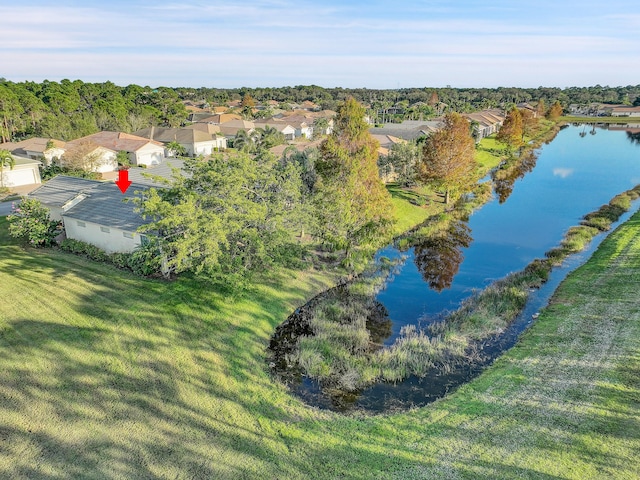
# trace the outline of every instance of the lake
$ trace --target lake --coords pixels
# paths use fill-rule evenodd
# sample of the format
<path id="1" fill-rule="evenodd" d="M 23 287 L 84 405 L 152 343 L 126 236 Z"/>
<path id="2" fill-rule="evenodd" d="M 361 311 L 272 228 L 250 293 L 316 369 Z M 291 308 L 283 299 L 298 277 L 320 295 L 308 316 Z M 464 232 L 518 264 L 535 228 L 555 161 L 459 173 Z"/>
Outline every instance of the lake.
<path id="1" fill-rule="evenodd" d="M 583 216 L 609 201 L 613 196 L 640 184 L 640 143 L 634 131 L 587 126 L 570 126 L 560 131 L 552 142 L 538 150 L 515 177 L 497 182 L 493 199 L 475 212 L 465 224 L 455 225 L 449 234 L 436 239 L 430 239 L 406 252 L 401 252 L 392 245 L 378 252 L 377 257 L 405 258 L 394 275 L 376 298 L 386 310 L 391 321 L 391 331 L 383 341 L 386 346 L 394 343 L 404 325 L 418 324 L 424 326 L 455 309 L 476 290 L 521 269 L 559 243 L 568 228 L 579 223 Z M 291 390 L 313 405 L 343 411 L 355 408 L 376 412 L 425 404 L 444 395 L 453 388 L 476 375 L 500 353 L 514 344 L 520 332 L 531 323 L 531 314 L 544 305 L 557 285 L 569 271 L 584 261 L 605 235 L 599 235 L 588 250 L 570 258 L 563 267 L 554 271 L 548 283 L 532 295 L 527 307 L 505 334 L 484 344 L 484 360 L 474 365 L 466 365 L 445 374 L 434 370 L 424 377 L 410 377 L 396 385 L 380 383 L 355 393 L 326 395 L 315 381 L 305 377 L 291 385 Z"/>

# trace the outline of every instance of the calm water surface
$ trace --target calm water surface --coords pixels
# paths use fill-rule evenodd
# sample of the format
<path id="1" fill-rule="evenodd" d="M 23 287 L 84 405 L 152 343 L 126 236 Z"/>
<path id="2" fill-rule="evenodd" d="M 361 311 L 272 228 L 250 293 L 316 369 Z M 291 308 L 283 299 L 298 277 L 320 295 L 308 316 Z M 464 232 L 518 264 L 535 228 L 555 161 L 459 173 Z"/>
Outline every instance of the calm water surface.
<path id="1" fill-rule="evenodd" d="M 460 249 L 463 259 L 450 287 L 441 291 L 427 287 L 415 261 L 416 255 L 415 248 L 406 253 L 408 257 L 400 272 L 377 297 L 386 308 L 393 323 L 391 336 L 387 338 L 386 344 L 392 344 L 404 325 L 415 323 L 422 316 L 436 316 L 445 310 L 454 310 L 474 289 L 481 288 L 513 271 L 518 271 L 553 247 L 557 245 L 568 228 L 579 223 L 581 217 L 609 201 L 614 195 L 640 184 L 640 147 L 629 139 L 625 131 L 612 131 L 598 128 L 595 135 L 579 136 L 584 127 L 568 127 L 561 131 L 553 142 L 540 150 L 535 168 L 514 184 L 513 192 L 503 204 L 495 198 L 472 215 L 468 223 L 472 244 Z M 392 247 L 387 247 L 378 254 L 396 257 L 399 251 Z"/>
<path id="2" fill-rule="evenodd" d="M 392 322 L 391 333 L 383 343 L 391 345 L 404 325 L 420 323 L 425 326 L 429 321 L 457 308 L 474 290 L 483 288 L 493 281 L 521 269 L 559 243 L 568 228 L 579 223 L 582 217 L 610 200 L 613 196 L 640 184 L 640 139 L 630 133 L 599 128 L 569 126 L 562 130 L 552 142 L 539 150 L 535 168 L 514 183 L 510 195 L 497 196 L 471 216 L 467 224 L 457 225 L 454 234 L 439 240 L 432 240 L 403 253 L 391 246 L 381 250 L 377 256 L 397 257 L 404 254 L 407 258 L 396 274 L 376 298 L 386 309 Z M 567 273 L 586 260 L 605 236 L 600 234 L 585 252 L 570 257 L 563 267 L 555 270 L 547 284 L 533 294 L 525 310 L 504 334 L 485 343 L 483 361 L 473 365 L 464 365 L 446 374 L 434 370 L 424 378 L 411 377 L 396 385 L 381 383 L 354 394 L 327 396 L 316 382 L 304 377 L 291 385 L 291 390 L 309 403 L 324 408 L 344 411 L 355 408 L 376 412 L 428 403 L 475 376 L 501 352 L 515 343 L 520 332 L 531 323 L 531 315 L 541 308 Z M 639 207 L 635 202 L 632 211 Z"/>

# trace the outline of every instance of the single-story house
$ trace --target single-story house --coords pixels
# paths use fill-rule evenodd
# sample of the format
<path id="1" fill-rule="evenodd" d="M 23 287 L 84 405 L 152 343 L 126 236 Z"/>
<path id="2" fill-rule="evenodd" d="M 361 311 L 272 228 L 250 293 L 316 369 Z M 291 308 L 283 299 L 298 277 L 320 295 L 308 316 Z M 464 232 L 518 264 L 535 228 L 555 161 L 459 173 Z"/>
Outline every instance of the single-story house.
<path id="1" fill-rule="evenodd" d="M 0 145 L 0 149 L 8 149 L 12 154 L 36 160 L 41 160 L 45 165 L 49 165 L 55 159 L 60 159 L 65 151 L 65 142 L 55 139 L 39 137 L 35 137 L 13 143 Z"/>
<path id="2" fill-rule="evenodd" d="M 396 124 L 392 123 L 386 123 L 381 127 L 374 127 L 369 129 L 369 132 L 373 135 L 389 135 L 406 140 L 414 140 L 422 136 L 427 136 L 441 128 L 441 122 L 437 120 L 432 121 L 406 120 L 401 123 Z"/>
<path id="3" fill-rule="evenodd" d="M 631 106 L 616 106 L 610 109 L 610 115 L 616 117 L 640 117 L 640 106 L 633 107 Z"/>
<path id="4" fill-rule="evenodd" d="M 250 121 L 240 120 L 232 120 L 227 122 L 220 124 L 220 130 L 223 135 L 227 138 L 232 138 L 236 135 L 239 130 L 245 130 L 248 134 L 254 131 L 256 127 L 255 123 Z"/>
<path id="5" fill-rule="evenodd" d="M 40 184 L 41 180 L 39 168 L 42 163 L 39 160 L 13 155 L 14 164 L 12 168 L 7 165 L 0 164 L 0 187 L 6 187 L 10 188 L 27 185 Z"/>
<path id="6" fill-rule="evenodd" d="M 86 142 L 90 142 L 115 152 L 124 151 L 128 153 L 129 159 L 132 165 L 144 165 L 148 166 L 162 163 L 165 157 L 164 152 L 164 145 L 157 141 L 122 132 L 102 131 L 73 141 L 68 144 L 74 144 Z"/>
<path id="7" fill-rule="evenodd" d="M 113 182 L 100 182 L 97 186 L 89 191 L 82 200 L 78 202 L 62 214 L 65 232 L 67 237 L 92 244 L 104 250 L 108 253 L 121 252 L 132 252 L 146 240 L 145 235 L 138 232 L 138 228 L 148 223 L 141 215 L 135 212 L 135 206 L 129 201 L 137 196 L 135 192 L 149 187 L 133 183 L 128 189 L 124 195 Z"/>
<path id="8" fill-rule="evenodd" d="M 58 175 L 28 195 L 31 198 L 36 198 L 48 209 L 53 220 L 62 221 L 66 237 L 95 245 L 108 253 L 119 252 L 131 252 L 145 241 L 145 237 L 137 232 L 138 228 L 147 223 L 135 210 L 135 205 L 129 201 L 136 196 L 136 191 L 145 190 L 150 186 L 133 183 L 124 195 L 114 182 L 106 182 Z"/>
<path id="9" fill-rule="evenodd" d="M 224 150 L 227 146 L 225 137 L 216 133 L 212 134 L 199 129 L 189 128 L 172 128 L 151 127 L 135 132 L 138 136 L 161 142 L 165 144 L 172 142 L 176 142 L 182 146 L 190 156 L 204 155 L 208 155 L 217 150 Z M 207 123 L 202 125 L 208 126 Z M 169 152 L 164 153 L 169 154 Z"/>
<path id="10" fill-rule="evenodd" d="M 477 143 L 482 139 L 498 132 L 505 119 L 501 112 L 497 110 L 483 110 L 483 111 L 467 114 L 463 114 L 474 126 L 474 136 Z"/>
<path id="11" fill-rule="evenodd" d="M 268 126 L 274 128 L 278 131 L 284 135 L 285 140 L 293 140 L 297 137 L 295 127 L 287 123 L 280 121 L 276 121 L 272 120 L 268 121 L 259 120 L 254 122 L 256 128 L 265 128 Z"/>
<path id="12" fill-rule="evenodd" d="M 116 159 L 117 153 L 115 150 L 99 145 L 92 141 L 85 138 L 81 138 L 67 143 L 65 152 L 59 160 L 60 164 L 72 168 L 76 168 L 91 172 L 100 173 L 106 173 L 115 171 L 119 167 Z"/>

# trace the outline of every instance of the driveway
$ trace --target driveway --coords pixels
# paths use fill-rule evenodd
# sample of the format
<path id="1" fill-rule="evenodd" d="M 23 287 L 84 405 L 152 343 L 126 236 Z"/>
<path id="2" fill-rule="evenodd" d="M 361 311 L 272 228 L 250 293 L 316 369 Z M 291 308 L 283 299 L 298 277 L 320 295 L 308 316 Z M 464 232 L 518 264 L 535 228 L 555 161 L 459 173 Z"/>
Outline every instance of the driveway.
<path id="1" fill-rule="evenodd" d="M 12 205 L 14 202 L 9 201 L 7 202 L 0 202 L 0 216 L 5 216 L 10 214 L 12 210 Z"/>

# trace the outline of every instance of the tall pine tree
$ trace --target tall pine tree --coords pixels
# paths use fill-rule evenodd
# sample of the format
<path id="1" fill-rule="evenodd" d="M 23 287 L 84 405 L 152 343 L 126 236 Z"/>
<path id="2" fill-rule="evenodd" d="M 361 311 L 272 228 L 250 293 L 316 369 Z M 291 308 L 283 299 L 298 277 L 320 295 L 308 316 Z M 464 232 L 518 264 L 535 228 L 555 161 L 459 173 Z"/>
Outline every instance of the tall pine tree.
<path id="1" fill-rule="evenodd" d="M 335 248 L 346 250 L 346 264 L 352 265 L 357 249 L 383 233 L 393 222 L 393 207 L 390 196 L 379 177 L 377 162 L 379 143 L 370 135 L 368 126 L 364 119 L 366 110 L 354 99 L 349 97 L 338 110 L 333 131 L 322 144 L 320 157 L 315 167 L 318 177 L 316 200 L 319 222 L 318 235 Z"/>

